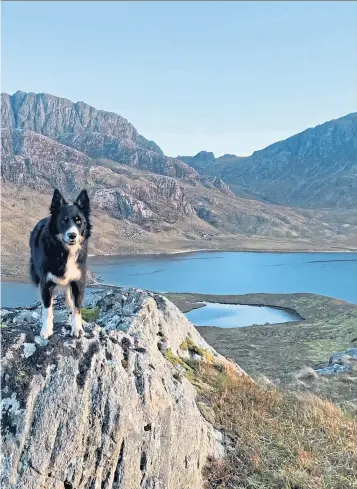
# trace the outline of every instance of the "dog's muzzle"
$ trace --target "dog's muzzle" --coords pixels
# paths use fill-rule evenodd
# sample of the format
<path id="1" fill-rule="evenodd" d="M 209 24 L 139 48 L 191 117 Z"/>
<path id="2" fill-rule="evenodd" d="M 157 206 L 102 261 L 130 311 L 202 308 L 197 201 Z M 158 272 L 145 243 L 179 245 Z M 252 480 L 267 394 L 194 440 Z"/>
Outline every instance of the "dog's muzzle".
<path id="1" fill-rule="evenodd" d="M 68 230 L 65 235 L 65 242 L 69 245 L 75 245 L 79 236 L 77 229 L 73 229 L 73 228 L 69 230 Z"/>

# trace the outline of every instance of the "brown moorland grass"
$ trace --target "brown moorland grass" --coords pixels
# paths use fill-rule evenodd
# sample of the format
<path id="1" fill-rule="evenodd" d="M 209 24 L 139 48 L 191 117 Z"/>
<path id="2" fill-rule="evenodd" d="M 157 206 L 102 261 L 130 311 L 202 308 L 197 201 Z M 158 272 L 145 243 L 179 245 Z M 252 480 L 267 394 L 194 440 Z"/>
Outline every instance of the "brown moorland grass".
<path id="1" fill-rule="evenodd" d="M 281 389 L 310 391 L 321 397 L 330 399 L 337 404 L 353 403 L 357 413 L 357 361 L 353 360 L 349 362 L 350 372 L 344 374 L 324 376 L 318 375 L 313 370 L 326 366 L 331 355 L 357 346 L 357 305 L 333 298 L 312 294 L 301 293 L 289 294 L 206 295 L 201 294 L 171 293 L 166 295 L 180 310 L 185 312 L 197 307 L 202 307 L 202 301 L 230 304 L 246 304 L 278 307 L 290 311 L 296 311 L 304 320 L 298 322 L 239 328 L 199 327 L 198 330 L 205 340 L 221 354 L 236 361 L 250 376 L 257 380 L 263 376 Z"/>
<path id="2" fill-rule="evenodd" d="M 312 394 L 287 391 L 282 392 L 270 385 L 262 386 L 252 381 L 247 377 L 226 374 L 212 365 L 201 363 L 196 366 L 196 376 L 199 380 L 199 406 L 204 406 L 203 413 L 206 417 L 209 410 L 209 418 L 224 435 L 226 442 L 226 457 L 221 460 L 209 460 L 204 470 L 207 489 L 357 489 L 357 419 L 333 404 Z"/>

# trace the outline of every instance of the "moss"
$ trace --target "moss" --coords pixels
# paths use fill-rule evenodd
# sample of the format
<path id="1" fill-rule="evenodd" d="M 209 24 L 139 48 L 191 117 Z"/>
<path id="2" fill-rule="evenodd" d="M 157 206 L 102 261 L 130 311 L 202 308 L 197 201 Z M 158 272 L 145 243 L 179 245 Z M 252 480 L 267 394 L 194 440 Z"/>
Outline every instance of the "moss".
<path id="1" fill-rule="evenodd" d="M 128 361 L 124 359 L 123 360 L 122 358 L 121 363 L 124 369 L 127 369 L 128 367 Z"/>
<path id="2" fill-rule="evenodd" d="M 208 350 L 204 350 L 203 356 L 207 363 L 212 364 L 216 363 L 215 362 L 215 359 L 213 354 L 212 352 Z"/>
<path id="3" fill-rule="evenodd" d="M 180 349 L 187 351 L 188 349 L 188 343 L 186 338 L 183 342 L 181 342 L 180 346 L 179 344 Z"/>
<path id="4" fill-rule="evenodd" d="M 205 349 L 202 348 L 195 344 L 192 339 L 188 336 L 187 336 L 185 340 L 180 344 L 180 348 L 183 350 L 188 351 L 194 354 L 197 354 L 201 356 L 204 356 Z"/>
<path id="5" fill-rule="evenodd" d="M 87 322 L 94 322 L 98 319 L 99 313 L 99 311 L 97 307 L 93 308 L 82 308 L 82 310 L 81 311 L 83 320 Z"/>
<path id="6" fill-rule="evenodd" d="M 183 365 L 183 363 L 184 363 L 182 359 L 174 354 L 171 349 L 169 347 L 164 355 L 165 359 L 169 361 L 172 365 Z"/>

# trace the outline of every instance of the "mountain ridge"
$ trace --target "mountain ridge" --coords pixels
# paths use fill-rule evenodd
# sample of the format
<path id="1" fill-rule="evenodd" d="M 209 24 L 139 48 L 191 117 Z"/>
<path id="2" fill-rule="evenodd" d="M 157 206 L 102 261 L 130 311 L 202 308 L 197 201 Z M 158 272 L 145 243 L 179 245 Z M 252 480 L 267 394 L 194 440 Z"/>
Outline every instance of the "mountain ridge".
<path id="1" fill-rule="evenodd" d="M 156 143 L 149 141 L 139 134 L 133 125 L 121 116 L 112 112 L 102 111 L 82 102 L 74 103 L 67 99 L 48 94 L 38 94 L 19 91 L 12 95 L 2 92 L 1 115 L 1 127 L 22 130 L 30 130 L 72 147 L 93 157 L 97 157 L 99 150 L 102 157 L 107 157 L 119 163 L 124 163 L 168 176 L 193 178 L 197 177 L 197 172 L 179 160 L 165 156 L 162 151 Z"/>
<path id="2" fill-rule="evenodd" d="M 267 202 L 282 205 L 315 208 L 343 208 L 352 209 L 356 207 L 357 201 L 357 113 L 354 112 L 307 129 L 284 140 L 276 142 L 263 149 L 254 152 L 251 156 L 243 157 L 232 155 L 224 155 L 215 159 L 214 154 L 203 150 L 194 156 L 180 156 L 180 159 L 194 168 L 203 175 L 217 176 L 226 181 L 237 195 L 254 198 Z"/>

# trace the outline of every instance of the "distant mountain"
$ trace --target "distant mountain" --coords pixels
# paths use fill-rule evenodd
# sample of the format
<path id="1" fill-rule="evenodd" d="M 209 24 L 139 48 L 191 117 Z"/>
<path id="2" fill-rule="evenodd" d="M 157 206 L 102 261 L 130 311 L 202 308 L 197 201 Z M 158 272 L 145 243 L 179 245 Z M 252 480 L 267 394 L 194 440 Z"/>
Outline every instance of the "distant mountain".
<path id="1" fill-rule="evenodd" d="M 237 157 L 233 155 L 225 155 L 216 159 L 212 153 L 202 152 L 193 157 L 180 156 L 179 158 L 203 175 L 218 176 L 227 182 L 237 195 L 254 198 L 267 202 L 282 205 L 316 208 L 349 208 L 353 209 L 357 207 L 357 112 L 306 130 L 283 141 L 278 142 L 262 150 L 254 152 L 251 157 Z"/>
<path id="2" fill-rule="evenodd" d="M 114 161 L 157 173 L 175 177 L 193 178 L 197 176 L 196 171 L 177 159 L 164 156 L 159 146 L 140 135 L 134 127 L 124 118 L 117 114 L 96 109 L 82 102 L 74 103 L 66 99 L 43 93 L 37 94 L 18 91 L 12 95 L 3 93 L 1 103 L 1 126 L 10 129 L 35 132 L 64 144 L 84 153 L 93 158 L 106 158 Z"/>
<path id="3" fill-rule="evenodd" d="M 47 214 L 52 192 L 56 186 L 69 198 L 75 197 L 82 188 L 86 187 L 90 193 L 95 221 L 91 252 L 98 254 L 120 254 L 168 252 L 189 249 L 267 249 L 290 250 L 354 248 L 354 238 L 357 233 L 357 220 L 349 214 L 333 215 L 310 210 L 302 214 L 300 210 L 263 203 L 238 197 L 218 174 L 235 170 L 236 162 L 229 166 L 228 160 L 222 163 L 224 171 L 211 173 L 203 168 L 212 169 L 222 164 L 212 154 L 203 153 L 191 163 L 197 170 L 179 159 L 165 156 L 157 145 L 141 136 L 127 120 L 115 114 L 98 110 L 81 102 L 76 103 L 50 95 L 19 92 L 13 95 L 2 94 L 1 166 L 2 188 L 2 267 L 9 273 L 20 275 L 27 266 L 28 234 L 37 220 Z"/>

